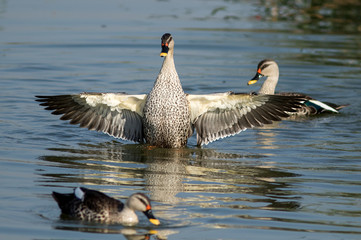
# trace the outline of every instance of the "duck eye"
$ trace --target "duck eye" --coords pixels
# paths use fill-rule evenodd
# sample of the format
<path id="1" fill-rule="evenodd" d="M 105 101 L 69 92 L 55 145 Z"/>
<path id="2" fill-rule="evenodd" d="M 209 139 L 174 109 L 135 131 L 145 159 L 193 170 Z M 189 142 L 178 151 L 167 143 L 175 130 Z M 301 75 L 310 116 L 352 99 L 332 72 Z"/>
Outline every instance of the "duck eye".
<path id="1" fill-rule="evenodd" d="M 148 204 L 147 203 L 144 199 L 143 199 L 139 197 L 137 199 L 141 202 L 146 206 L 148 207 L 148 205 L 151 206 Z"/>

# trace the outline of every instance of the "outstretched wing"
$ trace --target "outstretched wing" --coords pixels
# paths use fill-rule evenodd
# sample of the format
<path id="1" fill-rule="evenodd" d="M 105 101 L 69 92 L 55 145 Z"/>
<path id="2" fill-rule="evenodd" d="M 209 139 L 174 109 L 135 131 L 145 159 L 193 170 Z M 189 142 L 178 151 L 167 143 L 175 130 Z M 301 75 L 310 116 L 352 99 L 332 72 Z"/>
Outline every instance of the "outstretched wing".
<path id="1" fill-rule="evenodd" d="M 122 93 L 80 93 L 82 94 L 70 95 L 44 96 L 35 96 L 39 99 L 35 100 L 41 103 L 42 106 L 46 106 L 45 110 L 53 110 L 52 114 L 59 115 L 64 115 L 59 119 L 64 120 L 70 120 L 70 124 L 80 124 L 80 127 L 88 128 L 90 130 L 102 131 L 114 137 L 137 142 L 143 142 L 143 132 L 142 113 L 147 95 L 129 95 Z"/>
<path id="2" fill-rule="evenodd" d="M 187 98 L 190 104 L 191 114 L 191 122 L 195 126 L 197 133 L 197 145 L 207 144 L 218 139 L 233 135 L 250 128 L 258 127 L 277 121 L 289 116 L 286 112 L 293 112 L 300 106 L 304 99 L 300 97 L 292 96 L 260 95 L 244 94 L 230 92 L 213 94 L 203 95 L 188 95 Z"/>

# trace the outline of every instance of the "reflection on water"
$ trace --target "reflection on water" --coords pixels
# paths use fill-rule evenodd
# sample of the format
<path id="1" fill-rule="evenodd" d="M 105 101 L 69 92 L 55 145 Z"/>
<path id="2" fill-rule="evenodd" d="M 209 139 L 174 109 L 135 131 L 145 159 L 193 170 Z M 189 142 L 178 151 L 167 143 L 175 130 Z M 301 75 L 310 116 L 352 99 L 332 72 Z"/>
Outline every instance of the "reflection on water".
<path id="1" fill-rule="evenodd" d="M 53 226 L 55 229 L 73 231 L 77 231 L 91 233 L 115 234 L 122 234 L 126 239 L 131 240 L 148 240 L 154 237 L 154 239 L 167 239 L 169 235 L 173 234 L 178 233 L 178 231 L 165 229 L 155 230 L 148 230 L 133 228 L 124 228 L 118 225 L 106 225 L 106 226 L 98 224 L 93 224 L 87 223 L 77 224 L 76 222 L 72 223 L 73 222 L 67 222 L 63 221 L 63 222 L 57 221 Z"/>
<path id="2" fill-rule="evenodd" d="M 126 190 L 128 186 L 136 186 L 148 192 L 152 200 L 163 204 L 162 208 L 155 206 L 155 214 L 170 227 L 186 225 L 188 220 L 199 216 L 212 218 L 214 210 L 229 209 L 241 210 L 254 209 L 293 211 L 300 207 L 300 197 L 287 190 L 292 185 L 286 181 L 278 181 L 278 179 L 296 178 L 297 174 L 274 169 L 272 163 L 262 162 L 263 156 L 259 155 L 245 155 L 221 153 L 210 149 L 172 149 L 150 148 L 146 145 L 125 145 L 115 142 L 96 145 L 80 144 L 78 148 L 53 148 L 54 155 L 42 156 L 43 166 L 52 166 L 51 170 L 43 171 L 38 171 L 40 184 L 48 186 L 60 186 L 91 185 L 102 186 L 102 191 L 116 196 L 122 189 Z M 203 209 L 209 209 L 204 212 L 194 215 L 180 210 L 184 207 L 198 206 Z M 251 217 L 235 211 L 231 216 L 235 218 Z M 70 228 L 60 222 L 57 228 Z M 88 231 L 98 231 L 97 228 Z M 112 186 L 117 186 L 116 191 Z"/>
<path id="3" fill-rule="evenodd" d="M 288 0 L 284 1 L 276 0 L 261 0 L 261 6 L 265 6 L 263 14 L 264 20 L 294 22 L 300 30 L 323 32 L 361 32 L 361 20 L 360 16 L 361 8 L 361 2 L 358 0 L 350 0 L 346 1 L 340 0 L 328 0 L 324 1 L 308 0 Z"/>
<path id="4" fill-rule="evenodd" d="M 266 239 L 270 238 L 299 239 L 360 239 L 360 97 L 359 82 L 361 57 L 360 46 L 360 1 L 312 0 L 206 1 L 150 1 L 142 1 L 142 6 L 136 1 L 75 1 L 70 9 L 67 1 L 12 1 L 0 0 L 1 68 L 0 130 L 2 134 L 1 155 L 1 190 L 4 194 L 0 200 L 0 233 L 10 239 L 32 238 L 37 239 L 97 239 L 101 235 L 84 233 L 115 233 L 106 238 L 149 239 L 240 239 Z M 255 91 L 246 86 L 246 81 L 253 76 L 256 63 L 264 58 L 276 58 L 280 64 L 280 78 L 279 91 L 301 91 L 321 100 L 351 105 L 339 114 L 320 118 L 309 118 L 304 122 L 284 122 L 279 125 L 249 131 L 211 144 L 204 149 L 189 149 L 175 150 L 151 149 L 144 145 L 120 144 L 103 135 L 75 128 L 57 120 L 34 103 L 33 96 L 41 92 L 51 94 L 75 93 L 82 91 L 123 91 L 139 94 L 150 89 L 159 70 L 159 35 L 171 30 L 177 37 L 176 67 L 186 91 L 196 93 L 230 91 Z M 50 195 L 51 191 L 67 192 L 79 185 L 102 191 L 122 201 L 137 190 L 152 197 L 154 213 L 162 222 L 161 226 L 153 226 L 139 213 L 140 225 L 131 228 L 115 225 L 89 224 L 59 219 L 60 211 Z M 159 10 L 165 6 L 172 10 L 171 15 Z"/>
<path id="5" fill-rule="evenodd" d="M 311 231 L 317 232 L 334 231 L 327 228 L 335 228 L 334 232 L 346 232 L 342 227 L 355 228 L 354 224 L 340 224 L 336 221 L 330 221 L 326 220 L 331 212 L 320 209 L 314 210 L 307 206 L 307 200 L 310 196 L 322 199 L 329 197 L 323 193 L 303 192 L 297 187 L 299 183 L 306 184 L 310 181 L 317 186 L 317 179 L 303 179 L 303 176 L 295 173 L 309 171 L 306 166 L 301 170 L 290 166 L 289 170 L 281 169 L 262 155 L 234 154 L 219 152 L 212 149 L 191 148 L 177 149 L 170 149 L 152 148 L 146 145 L 136 144 L 122 144 L 115 141 L 98 144 L 80 144 L 75 147 L 54 148 L 50 149 L 53 154 L 40 157 L 42 161 L 37 172 L 38 176 L 38 184 L 49 187 L 51 192 L 56 187 L 73 187 L 80 184 L 103 191 L 119 199 L 124 199 L 135 191 L 144 191 L 151 197 L 155 214 L 161 220 L 162 225 L 153 230 L 158 232 L 153 236 L 159 238 L 159 233 L 165 239 L 180 227 L 188 226 L 190 222 L 195 223 L 200 218 L 204 226 L 211 228 L 237 228 L 241 227 L 263 229 L 269 229 L 293 231 Z M 62 221 L 56 221 L 53 228 L 80 231 L 111 233 L 118 232 L 124 234 L 122 226 L 95 225 Z M 263 147 L 280 145 L 276 141 L 277 131 L 271 128 L 255 130 L 259 145 L 263 142 Z M 130 238 L 147 238 L 155 232 L 143 232 L 150 227 L 146 221 L 141 220 L 133 235 L 125 237 Z M 242 220 L 247 221 L 247 226 L 242 225 Z M 344 215 L 344 210 L 340 210 L 338 214 Z M 342 197 L 335 193 L 335 199 Z M 358 232 L 347 229 L 349 233 Z M 309 166 L 310 170 L 315 167 Z M 281 222 L 282 228 L 278 227 Z"/>

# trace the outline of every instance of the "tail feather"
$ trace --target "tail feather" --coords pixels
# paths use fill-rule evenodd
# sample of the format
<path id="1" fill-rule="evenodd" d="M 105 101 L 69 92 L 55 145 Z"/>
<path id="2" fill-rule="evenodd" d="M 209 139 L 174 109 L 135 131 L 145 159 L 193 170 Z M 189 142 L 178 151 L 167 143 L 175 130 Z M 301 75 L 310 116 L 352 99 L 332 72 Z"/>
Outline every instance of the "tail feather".
<path id="1" fill-rule="evenodd" d="M 333 103 L 325 102 L 324 103 L 326 104 L 337 110 L 339 110 L 350 105 L 351 104 L 338 105 Z"/>
<path id="2" fill-rule="evenodd" d="M 52 196 L 56 202 L 57 202 L 59 207 L 62 211 L 63 214 L 70 214 L 70 203 L 72 203 L 75 197 L 74 194 L 62 194 L 57 192 L 53 192 L 52 195 Z"/>

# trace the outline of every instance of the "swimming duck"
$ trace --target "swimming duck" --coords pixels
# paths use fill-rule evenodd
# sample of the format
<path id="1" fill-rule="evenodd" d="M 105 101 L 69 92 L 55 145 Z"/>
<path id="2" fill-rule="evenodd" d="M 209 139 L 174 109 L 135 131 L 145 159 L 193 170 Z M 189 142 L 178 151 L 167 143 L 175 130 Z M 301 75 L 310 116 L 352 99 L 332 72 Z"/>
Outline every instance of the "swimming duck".
<path id="1" fill-rule="evenodd" d="M 267 77 L 264 82 L 261 88 L 257 93 L 261 95 L 266 94 L 275 94 L 275 89 L 278 82 L 279 76 L 279 68 L 277 63 L 274 60 L 266 59 L 261 61 L 260 61 L 257 67 L 257 72 L 255 76 L 248 82 L 248 85 L 254 84 L 261 78 L 264 76 Z M 305 98 L 306 100 L 298 110 L 290 115 L 303 116 L 310 115 L 314 115 L 322 113 L 339 113 L 338 109 L 339 110 L 348 105 L 338 105 L 331 103 L 321 102 L 316 100 L 311 97 L 301 93 L 289 92 L 283 92 L 279 93 L 276 93 L 276 95 L 289 96 L 297 96 Z"/>
<path id="2" fill-rule="evenodd" d="M 155 218 L 152 212 L 151 204 L 149 199 L 146 195 L 139 193 L 132 194 L 128 199 L 125 204 L 98 191 L 89 189 L 82 187 L 75 188 L 73 193 L 68 194 L 64 194 L 53 192 L 52 195 L 64 215 L 81 220 L 97 222 L 114 223 L 118 223 L 126 225 L 134 225 L 138 223 L 138 218 L 134 211 L 141 211 L 146 215 L 150 222 L 156 225 L 160 224 L 159 220 Z"/>
<path id="3" fill-rule="evenodd" d="M 192 135 L 195 127 L 197 134 L 197 142 L 198 146 L 229 136 L 236 134 L 248 128 L 258 127 L 276 121 L 280 121 L 282 117 L 287 117 L 289 112 L 293 112 L 300 104 L 303 99 L 299 97 L 287 96 L 259 95 L 236 93 L 232 92 L 198 95 L 185 94 L 183 89 L 174 64 L 174 40 L 171 34 L 167 33 L 162 36 L 161 41 L 162 50 L 160 54 L 164 59 L 162 66 L 152 89 L 149 94 L 133 95 L 122 93 L 85 93 L 69 95 L 47 96 L 36 96 L 38 101 L 49 110 L 53 110 L 52 114 L 63 115 L 60 120 L 70 120 L 70 124 L 77 124 L 90 130 L 102 131 L 114 137 L 137 142 L 146 142 L 151 145 L 169 148 L 177 148 L 186 146 L 188 138 Z"/>

